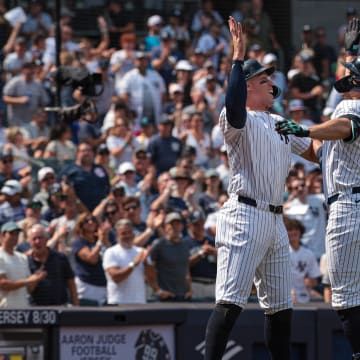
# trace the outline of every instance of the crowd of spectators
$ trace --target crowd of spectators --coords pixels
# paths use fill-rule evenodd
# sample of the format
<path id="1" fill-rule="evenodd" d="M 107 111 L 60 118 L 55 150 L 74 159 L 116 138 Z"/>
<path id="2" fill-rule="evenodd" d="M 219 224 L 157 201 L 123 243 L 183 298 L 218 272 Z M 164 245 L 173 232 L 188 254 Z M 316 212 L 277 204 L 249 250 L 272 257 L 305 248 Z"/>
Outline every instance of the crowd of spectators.
<path id="1" fill-rule="evenodd" d="M 23 21 L 8 23 L 6 3 L 0 0 L 0 53 L 1 57 L 0 90 L 0 216 L 1 238 L 0 261 L 0 306 L 49 305 L 113 305 L 154 301 L 212 301 L 214 297 L 216 258 L 215 236 L 217 211 L 227 199 L 227 187 L 230 174 L 226 148 L 217 123 L 219 114 L 224 105 L 228 74 L 231 67 L 231 42 L 225 21 L 210 0 L 202 0 L 197 11 L 189 18 L 178 7 L 167 14 L 146 12 L 146 34 L 139 36 L 133 17 L 119 0 L 109 0 L 97 22 L 99 39 L 77 38 L 73 30 L 76 14 L 65 8 L 61 11 L 61 65 L 102 73 L 103 92 L 91 99 L 96 104 L 68 122 L 62 121 L 55 115 L 44 111 L 45 106 L 53 106 L 56 99 L 56 88 L 52 74 L 55 69 L 55 40 L 53 16 L 42 0 L 30 0 Z M 299 32 L 302 47 L 295 50 L 289 69 L 280 64 L 281 49 L 270 17 L 263 9 L 262 0 L 242 0 L 234 9 L 232 15 L 242 22 L 247 40 L 247 58 L 255 58 L 265 66 L 276 66 L 272 81 L 283 91 L 271 110 L 301 123 L 309 124 L 327 121 L 340 98 L 331 85 L 344 72 L 341 65 L 343 38 L 339 29 L 339 51 L 327 44 L 325 28 L 321 24 L 315 29 L 306 23 Z M 323 194 L 321 170 L 318 166 L 295 157 L 284 191 L 284 218 L 289 235 L 293 282 L 294 302 L 329 301 L 322 289 L 329 287 L 320 280 L 327 277 L 324 254 L 324 241 L 327 212 Z M 65 86 L 61 92 L 61 105 L 68 106 L 84 102 L 86 98 L 80 89 Z M 356 15 L 356 9 L 349 8 L 346 13 L 349 18 Z"/>

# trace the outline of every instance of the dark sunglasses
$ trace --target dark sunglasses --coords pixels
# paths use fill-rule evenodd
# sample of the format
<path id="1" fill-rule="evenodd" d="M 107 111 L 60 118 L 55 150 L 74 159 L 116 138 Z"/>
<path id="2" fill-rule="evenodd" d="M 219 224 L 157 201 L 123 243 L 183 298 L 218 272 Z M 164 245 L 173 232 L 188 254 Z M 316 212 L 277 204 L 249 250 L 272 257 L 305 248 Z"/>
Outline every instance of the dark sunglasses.
<path id="1" fill-rule="evenodd" d="M 107 216 L 111 216 L 115 215 L 118 211 L 116 210 L 111 211 L 105 212 L 106 217 Z"/>
<path id="2" fill-rule="evenodd" d="M 5 164 L 9 163 L 13 163 L 13 159 L 2 159 L 2 162 Z"/>
<path id="3" fill-rule="evenodd" d="M 139 206 L 137 205 L 131 205 L 133 206 L 124 207 L 124 211 L 126 211 L 135 210 L 139 208 Z"/>
<path id="4" fill-rule="evenodd" d="M 43 182 L 44 181 L 54 180 L 56 178 L 53 176 L 47 176 L 43 178 Z"/>
<path id="5" fill-rule="evenodd" d="M 289 190 L 299 190 L 305 188 L 305 187 L 304 183 L 303 185 L 299 185 L 296 187 L 289 187 Z"/>

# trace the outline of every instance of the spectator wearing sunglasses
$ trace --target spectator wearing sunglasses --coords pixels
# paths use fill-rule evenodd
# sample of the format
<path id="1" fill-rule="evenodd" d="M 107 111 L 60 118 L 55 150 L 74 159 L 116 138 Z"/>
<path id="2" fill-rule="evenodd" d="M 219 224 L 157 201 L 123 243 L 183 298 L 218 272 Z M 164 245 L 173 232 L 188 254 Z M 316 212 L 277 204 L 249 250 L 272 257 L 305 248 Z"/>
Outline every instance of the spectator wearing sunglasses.
<path id="1" fill-rule="evenodd" d="M 10 180 L 12 179 L 16 180 L 20 180 L 21 176 L 14 170 L 13 165 L 14 161 L 13 152 L 9 149 L 3 149 L 0 153 L 0 186 L 1 188 L 4 184 L 6 180 Z"/>
<path id="2" fill-rule="evenodd" d="M 73 246 L 73 252 L 75 268 L 75 281 L 80 304 L 84 306 L 97 306 L 104 305 L 106 301 L 106 280 L 104 271 L 102 265 L 102 249 L 110 247 L 111 245 L 108 239 L 108 232 L 102 227 L 100 227 L 97 218 L 90 213 L 85 212 L 79 216 L 75 229 L 75 240 Z"/>
<path id="3" fill-rule="evenodd" d="M 5 196 L 5 202 L 0 205 L 0 225 L 1 225 L 9 221 L 14 221 L 16 222 L 24 219 L 25 215 L 26 201 L 22 197 L 23 189 L 19 181 L 15 180 L 7 180 L 1 189 L 1 193 Z"/>
<path id="4" fill-rule="evenodd" d="M 123 200 L 122 207 L 123 205 L 124 217 L 131 222 L 135 236 L 134 243 L 135 245 L 140 246 L 149 243 L 151 238 L 155 236 L 155 231 L 150 227 L 148 227 L 145 221 L 143 221 L 141 216 L 142 210 L 141 203 L 139 198 L 135 196 L 126 196 Z"/>
<path id="5" fill-rule="evenodd" d="M 118 204 L 115 200 L 111 199 L 106 202 L 103 210 L 102 223 L 106 228 L 109 228 L 109 242 L 114 246 L 117 242 L 116 230 L 115 226 L 117 222 L 121 217 L 122 216 L 122 212 L 120 212 L 120 208 Z"/>

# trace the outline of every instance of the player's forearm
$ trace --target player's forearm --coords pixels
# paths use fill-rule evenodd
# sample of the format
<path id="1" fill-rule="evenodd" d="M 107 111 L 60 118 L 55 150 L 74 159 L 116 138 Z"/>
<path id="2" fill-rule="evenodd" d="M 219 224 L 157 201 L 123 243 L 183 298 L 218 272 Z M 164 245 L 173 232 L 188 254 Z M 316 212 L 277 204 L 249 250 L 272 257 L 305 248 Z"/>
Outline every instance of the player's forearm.
<path id="1" fill-rule="evenodd" d="M 232 126 L 239 129 L 243 128 L 245 125 L 247 113 L 246 112 L 246 105 L 247 91 L 246 82 L 243 73 L 243 61 L 239 60 L 233 61 L 232 69 L 230 73 L 229 82 L 226 94 L 225 102 L 226 112 L 227 119 Z"/>
<path id="2" fill-rule="evenodd" d="M 310 134 L 309 132 L 309 137 L 314 139 L 323 140 L 333 140 L 346 139 L 352 137 L 352 128 L 351 121 L 346 118 L 340 118 L 310 127 L 309 128 Z"/>

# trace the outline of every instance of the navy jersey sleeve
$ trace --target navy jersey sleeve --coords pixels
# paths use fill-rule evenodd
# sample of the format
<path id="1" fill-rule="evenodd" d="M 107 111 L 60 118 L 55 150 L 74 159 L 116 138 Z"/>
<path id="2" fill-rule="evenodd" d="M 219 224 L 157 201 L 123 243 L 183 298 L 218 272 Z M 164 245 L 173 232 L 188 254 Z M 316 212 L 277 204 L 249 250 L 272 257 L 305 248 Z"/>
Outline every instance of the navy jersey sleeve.
<path id="1" fill-rule="evenodd" d="M 238 60 L 233 62 L 232 67 L 229 78 L 229 82 L 226 93 L 225 101 L 226 113 L 227 119 L 231 126 L 235 128 L 240 129 L 245 126 L 246 118 L 246 108 L 247 90 L 246 83 L 243 72 L 243 61 Z"/>

